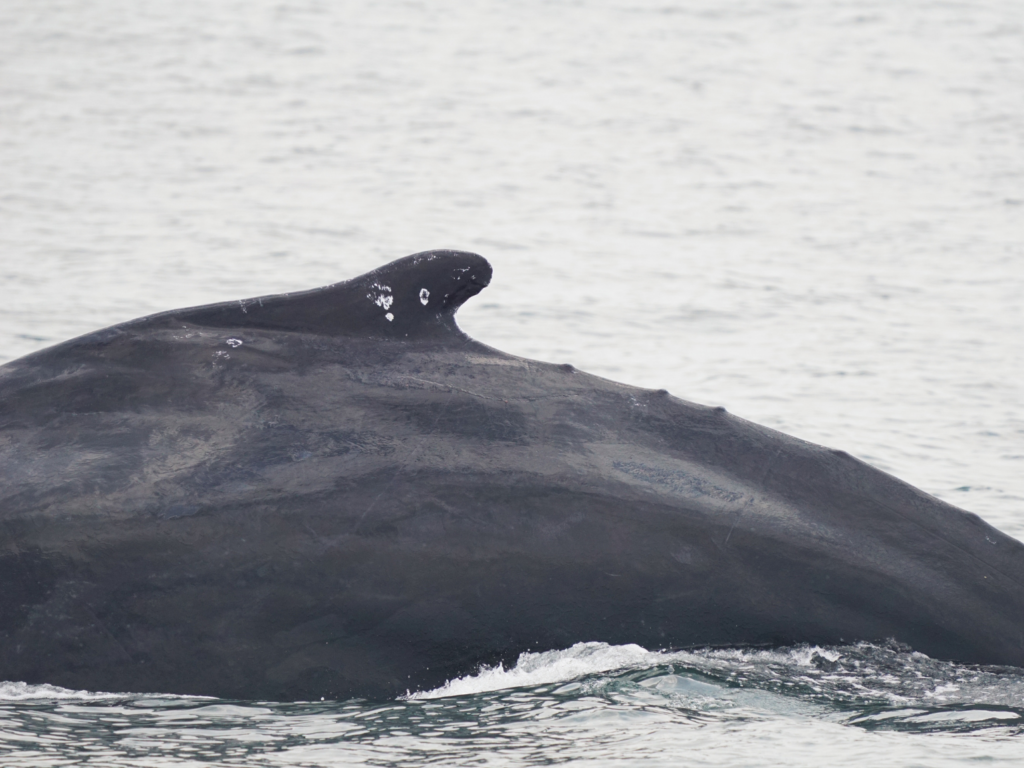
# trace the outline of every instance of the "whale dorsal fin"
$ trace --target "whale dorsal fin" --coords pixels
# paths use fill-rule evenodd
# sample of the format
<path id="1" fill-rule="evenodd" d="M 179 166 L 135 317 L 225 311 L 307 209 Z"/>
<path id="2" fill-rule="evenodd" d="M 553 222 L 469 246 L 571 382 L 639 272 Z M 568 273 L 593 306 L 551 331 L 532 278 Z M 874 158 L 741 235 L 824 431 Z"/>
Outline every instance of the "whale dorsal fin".
<path id="1" fill-rule="evenodd" d="M 489 285 L 492 269 L 486 259 L 474 253 L 446 250 L 434 250 L 415 254 L 395 261 L 356 278 L 312 290 L 247 299 L 165 312 L 127 323 L 123 327 L 153 324 L 178 323 L 221 328 L 247 328 L 333 335 L 357 334 L 378 337 L 414 340 L 461 333 L 454 322 L 454 315 L 460 305 Z"/>

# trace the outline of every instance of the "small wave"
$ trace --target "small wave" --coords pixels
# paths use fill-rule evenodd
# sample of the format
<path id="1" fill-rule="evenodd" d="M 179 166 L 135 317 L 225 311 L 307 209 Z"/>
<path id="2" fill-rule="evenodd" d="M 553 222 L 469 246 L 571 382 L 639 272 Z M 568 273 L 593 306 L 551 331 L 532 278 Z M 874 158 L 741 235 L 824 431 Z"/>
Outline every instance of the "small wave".
<path id="1" fill-rule="evenodd" d="M 641 669 L 652 669 L 667 665 L 683 665 L 702 673 L 771 667 L 818 668 L 822 663 L 835 664 L 844 656 L 840 650 L 813 646 L 803 646 L 774 650 L 733 649 L 693 651 L 649 651 L 635 644 L 611 645 L 601 642 L 584 642 L 562 650 L 522 653 L 513 667 L 507 668 L 502 665 L 481 667 L 476 673 L 452 679 L 436 689 L 408 694 L 406 700 L 414 700 L 478 694 L 510 688 L 531 687 L 568 681 L 600 674 Z"/>
<path id="2" fill-rule="evenodd" d="M 35 685 L 22 682 L 2 681 L 0 685 L 0 702 L 46 701 L 67 700 L 90 701 L 104 701 L 126 698 L 126 694 L 121 694 L 73 690 L 47 684 Z"/>
<path id="3" fill-rule="evenodd" d="M 820 708 L 821 715 L 871 729 L 936 730 L 974 729 L 985 724 L 1024 725 L 1024 669 L 971 666 L 936 660 L 895 643 L 865 643 L 828 647 L 806 645 L 774 649 L 704 649 L 689 651 L 649 651 L 637 645 L 616 646 L 590 641 L 563 650 L 522 653 L 513 667 L 484 667 L 474 674 L 458 677 L 433 690 L 408 694 L 409 701 L 484 694 L 515 688 L 530 688 L 541 692 L 546 685 L 585 680 L 588 692 L 626 694 L 640 686 L 647 690 L 678 691 L 688 700 L 698 693 L 712 707 L 736 705 L 749 694 L 771 694 L 775 705 L 760 697 L 757 704 L 787 712 L 798 702 Z"/>
<path id="4" fill-rule="evenodd" d="M 131 701 L 164 702 L 194 701 L 203 702 L 216 699 L 214 697 L 160 693 L 136 693 L 98 692 L 83 690 L 74 690 L 48 684 L 29 684 L 24 682 L 0 681 L 0 703 L 8 702 L 55 701 Z"/>
<path id="5" fill-rule="evenodd" d="M 665 654 L 649 651 L 637 645 L 610 645 L 598 642 L 578 643 L 567 649 L 554 651 L 521 653 L 514 667 L 507 669 L 502 665 L 481 668 L 477 673 L 453 679 L 436 689 L 406 695 L 408 700 L 428 699 L 477 694 L 509 688 L 528 687 L 567 681 L 596 674 L 653 666 L 663 663 Z"/>

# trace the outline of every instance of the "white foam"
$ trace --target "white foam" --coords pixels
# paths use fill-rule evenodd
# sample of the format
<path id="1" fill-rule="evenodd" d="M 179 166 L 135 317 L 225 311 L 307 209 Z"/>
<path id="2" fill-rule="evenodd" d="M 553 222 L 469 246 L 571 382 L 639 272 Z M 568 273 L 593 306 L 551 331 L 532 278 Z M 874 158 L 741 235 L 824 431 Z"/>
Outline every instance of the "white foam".
<path id="1" fill-rule="evenodd" d="M 809 666 L 813 664 L 816 656 L 831 662 L 835 662 L 842 658 L 842 654 L 833 649 L 828 649 L 813 645 L 791 649 L 785 652 L 793 661 L 802 666 Z"/>
<path id="2" fill-rule="evenodd" d="M 568 649 L 538 653 L 529 652 L 521 654 L 513 668 L 507 669 L 502 665 L 481 668 L 477 673 L 453 679 L 433 690 L 408 694 L 405 698 L 414 700 L 466 695 L 517 687 L 526 687 L 563 682 L 591 675 L 621 670 L 649 668 L 671 663 L 680 663 L 700 669 L 740 663 L 757 667 L 779 664 L 800 667 L 814 667 L 816 657 L 834 662 L 844 658 L 841 650 L 814 645 L 783 649 L 721 649 L 697 651 L 649 651 L 637 645 L 611 645 L 599 642 L 577 643 Z"/>
<path id="3" fill-rule="evenodd" d="M 482 668 L 475 674 L 453 679 L 436 689 L 409 694 L 406 698 L 412 700 L 429 699 L 472 694 L 509 688 L 533 686 L 566 681 L 589 675 L 618 670 L 651 666 L 665 662 L 667 654 L 650 652 L 637 645 L 612 645 L 596 642 L 574 644 L 569 649 L 539 653 L 527 652 L 520 655 L 514 667 L 507 669 L 502 665 Z"/>
<path id="4" fill-rule="evenodd" d="M 88 701 L 97 700 L 124 699 L 126 694 L 100 693 L 81 690 L 72 690 L 47 684 L 33 685 L 22 682 L 2 681 L 0 685 L 0 701 L 57 700 L 83 700 Z"/>

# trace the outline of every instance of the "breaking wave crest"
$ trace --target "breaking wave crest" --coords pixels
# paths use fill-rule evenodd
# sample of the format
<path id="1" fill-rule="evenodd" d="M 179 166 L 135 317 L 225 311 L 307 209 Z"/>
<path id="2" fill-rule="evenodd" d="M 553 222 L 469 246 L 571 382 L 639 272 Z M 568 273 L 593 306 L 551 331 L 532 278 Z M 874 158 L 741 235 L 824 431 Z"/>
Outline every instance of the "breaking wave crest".
<path id="1" fill-rule="evenodd" d="M 565 650 L 521 654 L 514 667 L 507 669 L 502 665 L 481 668 L 477 673 L 453 679 L 434 690 L 409 694 L 406 698 L 410 700 L 439 698 L 474 694 L 516 687 L 530 687 L 564 681 L 605 672 L 656 665 L 664 654 L 652 653 L 637 645 L 612 646 L 604 643 L 591 642 L 577 644 Z"/>
<path id="2" fill-rule="evenodd" d="M 125 694 L 101 693 L 79 690 L 73 690 L 47 684 L 33 685 L 22 682 L 15 682 L 5 681 L 0 683 L 0 702 L 58 701 L 101 701 L 125 698 Z"/>
<path id="3" fill-rule="evenodd" d="M 816 717 L 871 729 L 963 731 L 984 728 L 1024 728 L 1024 669 L 974 666 L 936 660 L 895 643 L 823 647 L 804 645 L 780 649 L 710 649 L 670 652 L 648 651 L 636 645 L 611 646 L 603 643 L 581 643 L 564 650 L 522 654 L 513 667 L 484 667 L 474 674 L 456 678 L 433 690 L 408 694 L 409 702 L 484 695 L 515 688 L 547 689 L 556 694 L 638 697 L 665 706 L 682 705 L 703 713 L 725 716 L 749 707 L 770 709 L 780 714 L 799 710 Z"/>

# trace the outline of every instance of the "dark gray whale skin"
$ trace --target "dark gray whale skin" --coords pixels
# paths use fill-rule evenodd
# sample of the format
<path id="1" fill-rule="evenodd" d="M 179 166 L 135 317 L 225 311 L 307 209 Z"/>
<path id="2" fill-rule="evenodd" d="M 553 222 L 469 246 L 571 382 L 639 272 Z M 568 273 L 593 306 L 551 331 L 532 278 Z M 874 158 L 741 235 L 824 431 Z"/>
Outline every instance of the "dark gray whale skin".
<path id="1" fill-rule="evenodd" d="M 248 699 L 389 698 L 531 651 L 564 648 L 582 640 L 640 644 L 648 648 L 832 643 L 893 638 L 933 657 L 971 663 L 1024 666 L 1024 546 L 980 520 L 854 458 L 660 392 L 625 386 L 562 366 L 515 358 L 469 339 L 453 322 L 456 308 L 490 282 L 491 266 L 475 254 L 436 250 L 407 257 L 353 280 L 314 291 L 166 312 L 82 336 L 0 367 L 0 678 L 102 691 L 199 694 Z"/>

